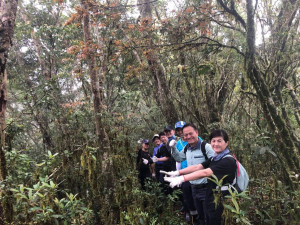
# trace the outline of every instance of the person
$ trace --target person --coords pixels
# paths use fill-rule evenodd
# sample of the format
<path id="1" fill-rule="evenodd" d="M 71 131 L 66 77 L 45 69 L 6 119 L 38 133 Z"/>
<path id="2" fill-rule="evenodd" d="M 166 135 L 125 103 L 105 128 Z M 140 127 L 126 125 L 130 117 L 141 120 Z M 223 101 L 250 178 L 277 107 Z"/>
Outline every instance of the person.
<path id="1" fill-rule="evenodd" d="M 195 125 L 188 123 L 182 127 L 184 139 L 187 141 L 186 152 L 184 151 L 179 152 L 175 147 L 176 141 L 169 142 L 172 149 L 172 156 L 177 162 L 181 162 L 187 159 L 187 165 L 188 167 L 200 164 L 206 161 L 205 155 L 203 153 L 201 149 L 202 139 L 199 138 L 198 134 L 198 130 Z M 207 184 L 207 178 L 200 178 L 183 184 L 184 192 L 184 198 L 188 201 L 187 204 L 190 208 L 190 212 L 193 218 L 194 224 L 205 224 L 206 219 L 205 216 L 206 214 L 205 199 Z M 210 144 L 206 144 L 204 151 L 208 158 L 213 156 L 214 152 Z M 197 215 L 194 211 L 193 204 L 196 209 Z"/>
<path id="2" fill-rule="evenodd" d="M 166 146 L 167 150 L 171 153 L 171 149 L 169 145 L 170 141 L 173 140 L 179 139 L 179 137 L 176 137 L 175 134 L 174 128 L 170 125 L 168 125 L 164 127 L 164 131 L 168 139 L 168 140 L 165 146 Z M 171 170 L 176 170 L 176 162 L 171 156 L 169 160 L 169 162 L 171 166 Z"/>
<path id="3" fill-rule="evenodd" d="M 192 218 L 197 216 L 197 212 L 193 202 L 193 200 L 190 183 L 188 182 L 183 182 L 181 186 L 182 195 L 180 195 L 180 200 L 182 201 L 182 205 L 183 205 L 180 211 L 185 213 L 185 215 L 186 221 L 190 221 L 192 215 Z M 185 146 L 188 144 L 187 141 L 185 141 L 182 128 L 186 123 L 183 121 L 179 121 L 175 123 L 175 135 L 180 138 L 177 142 L 176 144 L 176 148 L 179 152 L 183 151 Z M 187 162 L 186 160 L 181 162 L 176 162 L 176 170 L 178 170 L 183 169 L 187 167 Z"/>
<path id="4" fill-rule="evenodd" d="M 213 175 L 215 175 L 219 181 L 224 178 L 222 187 L 220 187 L 223 195 L 229 194 L 228 189 L 228 185 L 232 184 L 234 180 L 237 167 L 235 159 L 232 157 L 224 157 L 230 153 L 228 148 L 229 140 L 228 135 L 223 129 L 218 129 L 213 131 L 210 135 L 210 142 L 213 149 L 215 153 L 213 157 L 204 162 L 200 164 L 191 166 L 181 170 L 177 171 L 166 172 L 167 175 L 172 176 L 178 176 L 176 177 L 165 177 L 165 181 L 170 182 L 170 186 L 173 187 L 180 184 L 185 181 L 191 181 L 206 177 L 210 177 Z M 220 197 L 220 201 L 216 203 L 214 201 L 214 190 L 218 189 L 217 184 L 211 180 L 208 180 L 208 185 L 206 193 L 207 222 L 208 225 L 222 225 L 222 214 L 224 209 Z"/>
<path id="5" fill-rule="evenodd" d="M 160 171 L 161 169 L 162 171 L 162 166 L 163 162 L 156 162 L 151 165 L 152 167 L 152 177 L 155 177 L 157 181 L 159 181 Z M 160 140 L 159 134 L 155 134 L 152 139 L 152 143 L 153 142 L 155 146 L 153 150 L 153 157 L 156 156 L 158 150 L 163 144 Z"/>
<path id="6" fill-rule="evenodd" d="M 176 139 L 175 132 L 174 128 L 170 125 L 168 125 L 164 127 L 164 133 L 165 131 L 167 138 L 168 136 L 168 141 L 170 141 L 174 139 Z"/>
<path id="7" fill-rule="evenodd" d="M 137 161 L 136 159 L 137 167 L 137 168 L 139 172 L 138 177 L 141 184 L 143 190 L 145 190 L 145 182 L 146 178 L 151 178 L 150 167 L 149 167 L 153 162 L 153 161 L 149 152 L 148 153 L 149 145 L 149 141 L 148 139 L 144 139 L 142 142 L 142 147 L 138 152 Z"/>
<path id="8" fill-rule="evenodd" d="M 156 156 L 155 156 L 152 158 L 154 163 L 161 162 L 162 162 L 162 167 L 163 171 L 172 171 L 171 157 L 171 153 L 169 152 L 167 148 L 168 138 L 165 132 L 161 132 L 159 133 L 160 141 L 161 141 L 163 145 L 158 149 Z M 159 180 L 159 181 L 163 186 L 163 190 L 165 194 L 169 194 L 172 190 L 165 184 L 167 184 L 164 180 L 164 174 L 160 173 Z"/>

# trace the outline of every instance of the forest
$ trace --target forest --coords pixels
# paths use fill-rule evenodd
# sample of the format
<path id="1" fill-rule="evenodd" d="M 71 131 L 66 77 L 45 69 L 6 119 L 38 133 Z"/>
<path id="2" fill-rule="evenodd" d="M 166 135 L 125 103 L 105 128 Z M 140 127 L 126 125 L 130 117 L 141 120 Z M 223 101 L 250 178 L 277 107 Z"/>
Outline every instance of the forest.
<path id="1" fill-rule="evenodd" d="M 165 196 L 156 182 L 147 182 L 147 190 L 143 190 L 139 184 L 136 166 L 137 151 L 140 147 L 139 139 L 150 139 L 167 125 L 172 125 L 181 120 L 195 124 L 199 129 L 199 135 L 206 141 L 213 129 L 222 128 L 229 133 L 229 147 L 247 170 L 250 180 L 247 190 L 239 194 L 235 193 L 225 200 L 223 217 L 226 225 L 245 224 L 295 225 L 300 223 L 300 70 L 300 0 L 95 0 L 0 0 L 0 225 L 73 225 L 183 225 L 188 224 L 179 213 L 178 191 Z M 154 147 L 151 142 L 150 153 Z"/>

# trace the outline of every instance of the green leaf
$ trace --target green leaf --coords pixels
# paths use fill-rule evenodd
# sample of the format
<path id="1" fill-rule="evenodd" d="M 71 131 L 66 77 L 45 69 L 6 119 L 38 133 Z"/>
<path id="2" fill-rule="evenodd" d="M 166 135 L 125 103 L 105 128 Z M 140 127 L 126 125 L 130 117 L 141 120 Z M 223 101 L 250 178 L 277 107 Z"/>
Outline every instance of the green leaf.
<path id="1" fill-rule="evenodd" d="M 39 167 L 45 164 L 45 162 L 43 162 L 35 165 L 38 167 Z"/>
<path id="2" fill-rule="evenodd" d="M 224 204 L 224 208 L 226 208 L 230 210 L 231 212 L 235 212 L 236 214 L 236 210 L 231 206 L 230 205 Z"/>
<path id="3" fill-rule="evenodd" d="M 29 209 L 28 212 L 31 213 L 29 212 L 40 211 L 44 210 L 40 207 L 33 207 Z"/>

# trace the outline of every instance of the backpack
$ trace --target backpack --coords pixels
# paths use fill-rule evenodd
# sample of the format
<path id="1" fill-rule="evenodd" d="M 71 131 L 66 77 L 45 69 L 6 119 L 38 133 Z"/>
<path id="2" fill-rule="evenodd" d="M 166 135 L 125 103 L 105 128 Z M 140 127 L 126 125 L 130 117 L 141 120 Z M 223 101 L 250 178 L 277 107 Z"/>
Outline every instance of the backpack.
<path id="1" fill-rule="evenodd" d="M 236 161 L 237 166 L 235 179 L 234 180 L 232 184 L 233 188 L 234 186 L 238 192 L 239 193 L 240 193 L 246 190 L 247 187 L 249 182 L 249 178 L 248 174 L 246 170 L 243 166 L 236 158 L 234 154 L 232 155 L 228 154 L 223 157 L 223 158 L 230 157 L 234 158 Z"/>
<path id="2" fill-rule="evenodd" d="M 205 146 L 207 143 L 204 141 L 202 141 L 200 149 L 201 149 L 203 156 L 204 154 L 205 160 L 208 160 L 208 157 L 206 153 Z M 187 150 L 188 146 L 187 148 L 188 145 L 187 144 L 184 148 L 184 154 L 186 154 Z"/>

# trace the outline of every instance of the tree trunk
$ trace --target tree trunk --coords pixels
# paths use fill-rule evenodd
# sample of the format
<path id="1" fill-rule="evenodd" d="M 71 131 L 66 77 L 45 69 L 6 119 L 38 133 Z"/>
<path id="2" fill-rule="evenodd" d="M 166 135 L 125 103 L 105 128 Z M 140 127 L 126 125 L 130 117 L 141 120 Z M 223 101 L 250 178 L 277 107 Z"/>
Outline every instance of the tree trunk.
<path id="1" fill-rule="evenodd" d="M 6 66 L 8 54 L 10 48 L 12 44 L 12 39 L 14 31 L 15 21 L 17 10 L 18 0 L 9 0 L 11 1 L 4 0 L 0 0 L 0 139 L 1 137 L 0 146 L 0 180 L 5 180 L 7 176 L 7 168 L 5 154 L 5 131 L 6 125 L 5 121 L 6 117 L 7 88 L 7 79 Z M 0 223 L 4 225 L 4 217 L 6 222 L 10 223 L 12 220 L 12 206 L 9 197 L 10 193 L 4 193 L 2 191 L 1 195 L 7 197 L 5 201 L 0 205 Z M 4 211 L 3 208 L 3 204 L 4 202 Z"/>
<path id="2" fill-rule="evenodd" d="M 274 130 L 278 145 L 280 160 L 282 161 L 285 172 L 286 179 L 293 189 L 293 184 L 289 177 L 289 173 L 293 171 L 295 172 L 299 171 L 299 155 L 293 140 L 291 132 L 286 123 L 280 114 L 278 114 L 273 98 L 268 87 L 263 78 L 263 76 L 260 71 L 257 67 L 255 60 L 255 34 L 254 15 L 253 4 L 252 0 L 247 0 L 247 41 L 248 51 L 246 55 L 246 66 L 247 74 L 253 85 L 256 90 L 259 99 L 263 109 L 269 125 Z"/>
<path id="3" fill-rule="evenodd" d="M 82 18 L 85 47 L 87 50 L 86 55 L 86 59 L 88 66 L 89 75 L 91 80 L 91 90 L 93 97 L 94 116 L 96 129 L 96 133 L 98 144 L 99 150 L 97 154 L 97 171 L 94 171 L 92 184 L 93 208 L 97 216 L 96 220 L 101 225 L 101 220 L 98 214 L 101 209 L 101 203 L 106 201 L 98 197 L 104 194 L 103 193 L 106 188 L 108 189 L 112 186 L 113 180 L 113 169 L 108 159 L 109 155 L 109 140 L 104 125 L 102 115 L 105 109 L 102 98 L 103 94 L 99 84 L 103 85 L 104 81 L 104 75 L 103 77 L 104 68 L 100 69 L 101 76 L 99 76 L 99 72 L 97 67 L 94 53 L 90 45 L 93 43 L 90 24 L 89 8 L 88 1 L 80 0 L 81 6 L 83 10 L 83 16 Z M 105 199 L 109 198 L 112 196 L 105 195 Z M 102 57 L 103 60 L 106 57 Z"/>
<path id="4" fill-rule="evenodd" d="M 170 92 L 165 73 L 163 67 L 159 61 L 158 55 L 155 52 L 151 47 L 153 45 L 153 41 L 151 35 L 150 31 L 145 33 L 145 39 L 150 49 L 147 50 L 146 56 L 149 67 L 150 72 L 153 77 L 155 81 L 155 89 L 154 89 L 156 97 L 158 104 L 162 111 L 166 119 L 168 124 L 175 124 L 178 120 L 178 115 L 173 101 Z M 155 4 L 150 0 L 138 0 L 140 14 L 142 19 L 141 23 L 146 27 L 151 25 L 152 21 L 152 17 L 151 4 Z"/>

